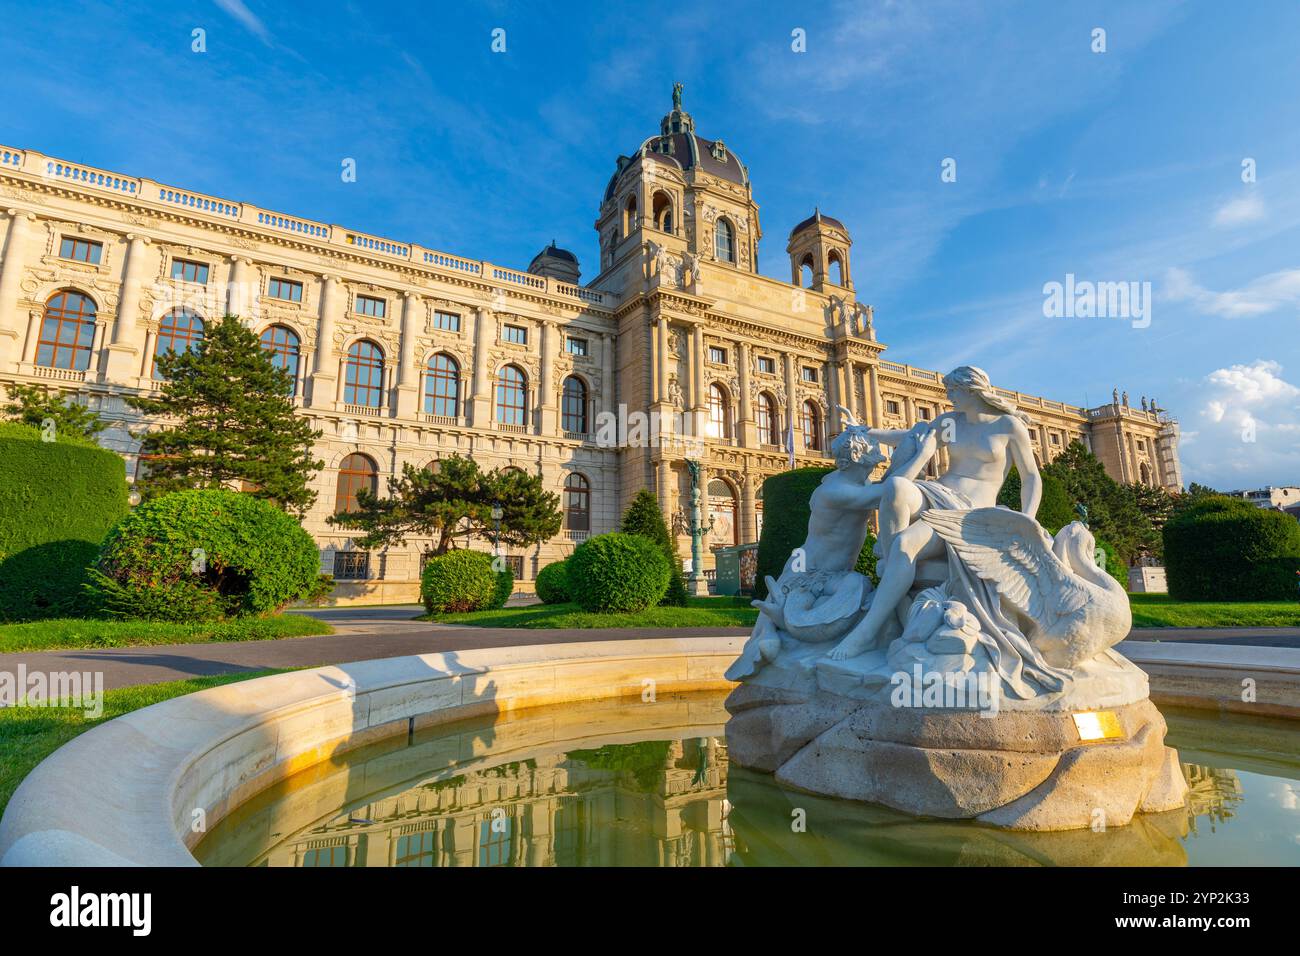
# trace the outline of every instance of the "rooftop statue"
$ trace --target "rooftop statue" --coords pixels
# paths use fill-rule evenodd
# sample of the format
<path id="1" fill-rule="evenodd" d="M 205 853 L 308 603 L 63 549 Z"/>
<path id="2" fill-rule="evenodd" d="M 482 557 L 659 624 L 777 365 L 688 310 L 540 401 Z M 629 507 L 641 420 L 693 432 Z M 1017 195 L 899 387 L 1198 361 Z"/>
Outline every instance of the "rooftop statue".
<path id="1" fill-rule="evenodd" d="M 1070 717 L 1105 708 L 1123 740 L 1094 752 L 1093 763 L 1124 759 L 1138 768 L 1119 802 L 1121 823 L 1138 810 L 1182 804 L 1181 778 L 1163 743 L 1164 722 L 1149 700 L 1145 674 L 1112 649 L 1132 628 L 1127 593 L 1096 561 L 1096 543 L 1084 522 L 1072 522 L 1052 536 L 1035 521 L 1042 487 L 1024 415 L 994 390 L 983 370 L 964 365 L 943 378 L 953 410 L 905 431 L 861 426 L 841 407 L 849 426 L 831 442 L 836 467 L 812 494 L 807 538 L 768 586 L 753 633 L 726 676 L 743 684 L 729 697 L 728 741 L 737 762 L 769 770 L 800 788 L 882 802 L 918 812 L 966 816 L 1017 828 L 1056 829 L 1090 825 L 1075 797 L 1030 794 L 1068 764 L 1082 740 Z M 899 690 L 932 677 L 944 687 L 971 691 L 955 704 L 941 695 L 937 717 L 927 702 L 927 722 L 905 733 Z M 1027 734 L 1038 744 L 1042 774 L 1011 772 L 1002 800 L 987 801 L 1000 789 L 969 777 L 970 768 L 987 760 L 990 772 L 1022 758 Z M 878 587 L 854 569 L 872 510 L 878 512 Z M 997 495 L 1012 464 L 1022 477 L 1019 511 L 996 505 Z M 964 775 L 947 779 L 930 748 L 966 758 Z M 936 479 L 919 477 L 944 451 L 948 465 Z M 884 446 L 894 448 L 889 467 L 876 483 L 870 476 L 885 460 Z M 889 746 L 889 778 L 879 776 L 882 747 Z M 914 780 L 906 771 L 907 760 L 917 760 Z"/>

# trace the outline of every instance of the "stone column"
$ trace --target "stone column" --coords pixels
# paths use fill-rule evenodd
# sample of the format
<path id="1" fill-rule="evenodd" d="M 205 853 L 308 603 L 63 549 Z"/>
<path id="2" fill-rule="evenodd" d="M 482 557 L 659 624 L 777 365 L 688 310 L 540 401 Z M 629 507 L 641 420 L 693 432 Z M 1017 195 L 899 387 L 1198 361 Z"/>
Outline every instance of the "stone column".
<path id="1" fill-rule="evenodd" d="M 314 407 L 327 408 L 339 401 L 341 383 L 340 364 L 335 347 L 334 339 L 337 320 L 342 311 L 343 301 L 339 280 L 333 276 L 323 276 L 322 281 L 318 331 L 312 378 L 310 401 Z"/>
<path id="2" fill-rule="evenodd" d="M 754 475 L 746 470 L 743 477 L 741 488 L 740 513 L 738 517 L 739 525 L 739 539 L 742 544 L 757 541 L 755 483 Z"/>
<path id="3" fill-rule="evenodd" d="M 401 336 L 399 371 L 396 406 L 396 417 L 400 419 L 410 419 L 415 417 L 419 401 L 419 375 L 415 364 L 416 338 L 419 328 L 420 317 L 423 311 L 423 298 L 416 292 L 405 292 L 402 297 Z"/>
<path id="4" fill-rule="evenodd" d="M 149 238 L 131 233 L 128 238 L 128 249 L 113 331 L 112 342 L 108 347 L 108 358 L 106 366 L 106 379 L 121 384 L 132 384 L 135 376 L 149 374 L 147 370 L 141 372 L 140 352 L 138 346 L 138 319 L 142 278 Z M 149 352 L 149 343 L 145 344 L 145 357 Z"/>
<path id="5" fill-rule="evenodd" d="M 25 249 L 31 230 L 30 224 L 35 220 L 35 214 L 15 209 L 8 209 L 7 214 L 10 220 L 3 258 L 0 262 L 0 371 L 15 372 L 21 359 L 24 327 L 19 313 L 20 281 L 26 258 Z"/>
<path id="6" fill-rule="evenodd" d="M 793 429 L 793 423 L 798 416 L 799 404 L 796 388 L 796 366 L 795 356 L 787 351 L 784 356 L 784 370 L 786 397 L 784 413 L 784 418 L 781 424 L 781 444 L 788 457 L 787 437 Z M 802 440 L 801 436 L 796 436 L 795 441 L 796 454 L 801 450 Z"/>
<path id="7" fill-rule="evenodd" d="M 601 378 L 602 409 L 611 414 L 617 414 L 614 372 L 614 351 L 616 339 L 613 333 L 601 333 L 600 337 L 602 380 Z"/>
<path id="8" fill-rule="evenodd" d="M 495 334 L 495 317 L 487 307 L 478 307 L 476 311 L 471 423 L 476 428 L 490 428 L 492 424 L 492 401 L 487 373 L 489 360 L 488 352 Z"/>
<path id="9" fill-rule="evenodd" d="M 703 324 L 698 321 L 693 327 L 689 355 L 692 391 L 691 402 L 691 420 L 694 435 L 702 437 L 708 432 L 706 424 L 708 419 L 707 388 L 705 382 L 705 352 Z"/>
<path id="10" fill-rule="evenodd" d="M 736 353 L 739 364 L 738 373 L 738 385 L 740 393 L 736 398 L 738 417 L 738 433 L 739 443 L 744 447 L 757 447 L 758 442 L 750 384 L 750 351 L 748 343 L 740 342 L 737 346 Z"/>
<path id="11" fill-rule="evenodd" d="M 554 384 L 554 353 L 556 349 L 556 323 L 550 319 L 542 319 L 541 324 L 541 358 L 539 382 L 538 411 L 539 435 L 555 435 L 557 430 L 558 410 Z"/>
<path id="12" fill-rule="evenodd" d="M 252 287 L 251 270 L 251 260 L 242 256 L 232 256 L 227 288 L 226 313 L 239 316 L 245 326 L 252 327 L 255 321 L 255 311 L 254 304 L 257 299 L 255 291 Z"/>
<path id="13" fill-rule="evenodd" d="M 656 390 L 653 401 L 658 405 L 668 401 L 669 394 L 668 379 L 669 327 L 668 317 L 661 313 L 657 320 L 656 339 L 656 365 L 657 371 Z"/>
<path id="14" fill-rule="evenodd" d="M 843 404 L 841 364 L 833 359 L 826 364 L 828 409 L 827 422 L 827 436 L 828 444 L 831 435 L 841 432 L 843 425 L 838 405 Z"/>

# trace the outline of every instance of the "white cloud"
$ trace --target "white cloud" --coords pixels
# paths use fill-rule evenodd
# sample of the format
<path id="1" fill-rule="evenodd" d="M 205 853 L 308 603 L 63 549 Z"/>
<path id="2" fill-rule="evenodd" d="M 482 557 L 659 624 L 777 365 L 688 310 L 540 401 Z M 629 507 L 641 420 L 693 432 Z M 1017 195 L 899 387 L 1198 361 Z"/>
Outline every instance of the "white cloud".
<path id="1" fill-rule="evenodd" d="M 1194 428 L 1182 431 L 1182 456 L 1186 478 L 1227 490 L 1261 487 L 1270 484 L 1293 484 L 1300 475 L 1300 387 L 1286 380 L 1283 367 L 1275 360 L 1259 359 L 1249 364 L 1237 364 L 1209 372 L 1196 391 L 1201 400 Z"/>
<path id="2" fill-rule="evenodd" d="M 1216 226 L 1236 227 L 1265 218 L 1266 212 L 1264 204 L 1255 192 L 1251 191 L 1244 196 L 1224 203 L 1215 213 L 1214 222 Z"/>
<path id="3" fill-rule="evenodd" d="M 273 45 L 270 32 L 262 20 L 247 7 L 243 0 L 215 0 L 216 4 L 223 10 L 237 20 L 246 28 L 268 46 Z"/>
<path id="4" fill-rule="evenodd" d="M 1198 284 L 1190 272 L 1176 267 L 1166 271 L 1164 293 L 1171 300 L 1189 302 L 1201 312 L 1227 318 L 1239 318 L 1271 313 L 1283 307 L 1300 304 L 1300 269 L 1282 270 L 1262 276 L 1240 288 L 1223 292 L 1215 292 Z"/>

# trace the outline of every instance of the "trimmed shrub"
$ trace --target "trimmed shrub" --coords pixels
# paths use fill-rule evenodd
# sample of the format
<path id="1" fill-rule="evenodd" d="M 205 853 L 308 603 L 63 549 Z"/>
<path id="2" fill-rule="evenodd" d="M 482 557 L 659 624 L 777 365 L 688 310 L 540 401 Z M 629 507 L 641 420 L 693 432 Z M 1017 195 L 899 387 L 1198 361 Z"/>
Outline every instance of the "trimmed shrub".
<path id="1" fill-rule="evenodd" d="M 515 578 L 510 564 L 503 561 L 502 571 L 495 571 L 495 580 L 492 599 L 488 607 L 492 609 L 498 609 L 504 607 L 513 592 Z"/>
<path id="2" fill-rule="evenodd" d="M 56 617 L 84 617 L 95 607 L 85 588 L 89 569 L 107 532 L 129 511 L 123 458 L 87 439 L 62 435 L 54 442 L 43 442 L 39 430 L 16 423 L 0 423 L 0 621 L 11 622 Z"/>
<path id="3" fill-rule="evenodd" d="M 1201 601 L 1296 600 L 1300 568 L 1300 522 L 1284 512 L 1261 509 L 1246 501 L 1225 496 L 1210 496 L 1170 518 L 1163 530 L 1165 561 L 1170 596 L 1178 600 Z"/>
<path id="4" fill-rule="evenodd" d="M 769 476 L 763 484 L 763 525 L 759 543 L 754 598 L 761 600 L 767 597 L 766 576 L 778 577 L 794 549 L 801 546 L 806 539 L 812 493 L 832 469 L 824 467 L 804 467 Z M 855 569 L 876 581 L 876 559 L 872 550 L 876 541 L 869 530 Z"/>
<path id="5" fill-rule="evenodd" d="M 587 611 L 635 612 L 658 603 L 663 597 L 669 584 L 670 572 L 668 559 L 655 543 L 641 535 L 617 532 L 596 536 L 579 545 L 567 561 L 567 579 L 572 599 Z"/>
<path id="6" fill-rule="evenodd" d="M 1127 590 L 1128 586 L 1128 566 L 1119 556 L 1117 550 L 1108 542 L 1097 538 L 1094 543 L 1105 552 L 1105 570 Z"/>
<path id="7" fill-rule="evenodd" d="M 668 588 L 660 603 L 669 606 L 687 607 L 687 593 L 683 574 L 674 541 L 670 534 L 655 494 L 648 489 L 641 489 L 634 498 L 623 518 L 620 530 L 625 533 L 640 534 L 650 539 L 663 550 L 670 563 L 670 578 Z"/>
<path id="8" fill-rule="evenodd" d="M 493 567 L 493 556 L 486 552 L 463 549 L 455 549 L 430 559 L 426 562 L 421 580 L 421 599 L 428 613 L 455 613 L 498 608 L 504 605 L 513 588 L 514 578 L 510 568 L 498 573 Z"/>
<path id="9" fill-rule="evenodd" d="M 547 565 L 540 570 L 535 582 L 535 589 L 538 597 L 544 604 L 555 604 L 568 602 L 570 597 L 567 579 L 567 566 L 565 561 L 557 561 Z"/>
<path id="10" fill-rule="evenodd" d="M 220 489 L 177 491 L 140 504 L 107 535 L 92 573 L 89 589 L 108 613 L 123 617 L 180 621 L 210 621 L 235 616 L 272 613 L 297 600 L 318 593 L 320 586 L 320 557 L 315 542 L 293 517 L 266 502 L 242 493 Z"/>

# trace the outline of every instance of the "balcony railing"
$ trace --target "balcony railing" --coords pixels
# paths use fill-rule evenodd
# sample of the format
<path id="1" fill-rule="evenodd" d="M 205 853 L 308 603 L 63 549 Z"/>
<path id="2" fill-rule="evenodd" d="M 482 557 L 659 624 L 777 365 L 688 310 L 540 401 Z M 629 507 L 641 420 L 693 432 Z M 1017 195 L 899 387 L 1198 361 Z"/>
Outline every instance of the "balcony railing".
<path id="1" fill-rule="evenodd" d="M 343 411 L 348 414 L 366 417 L 381 417 L 383 413 L 383 408 L 374 406 L 351 404 L 343 404 Z"/>

